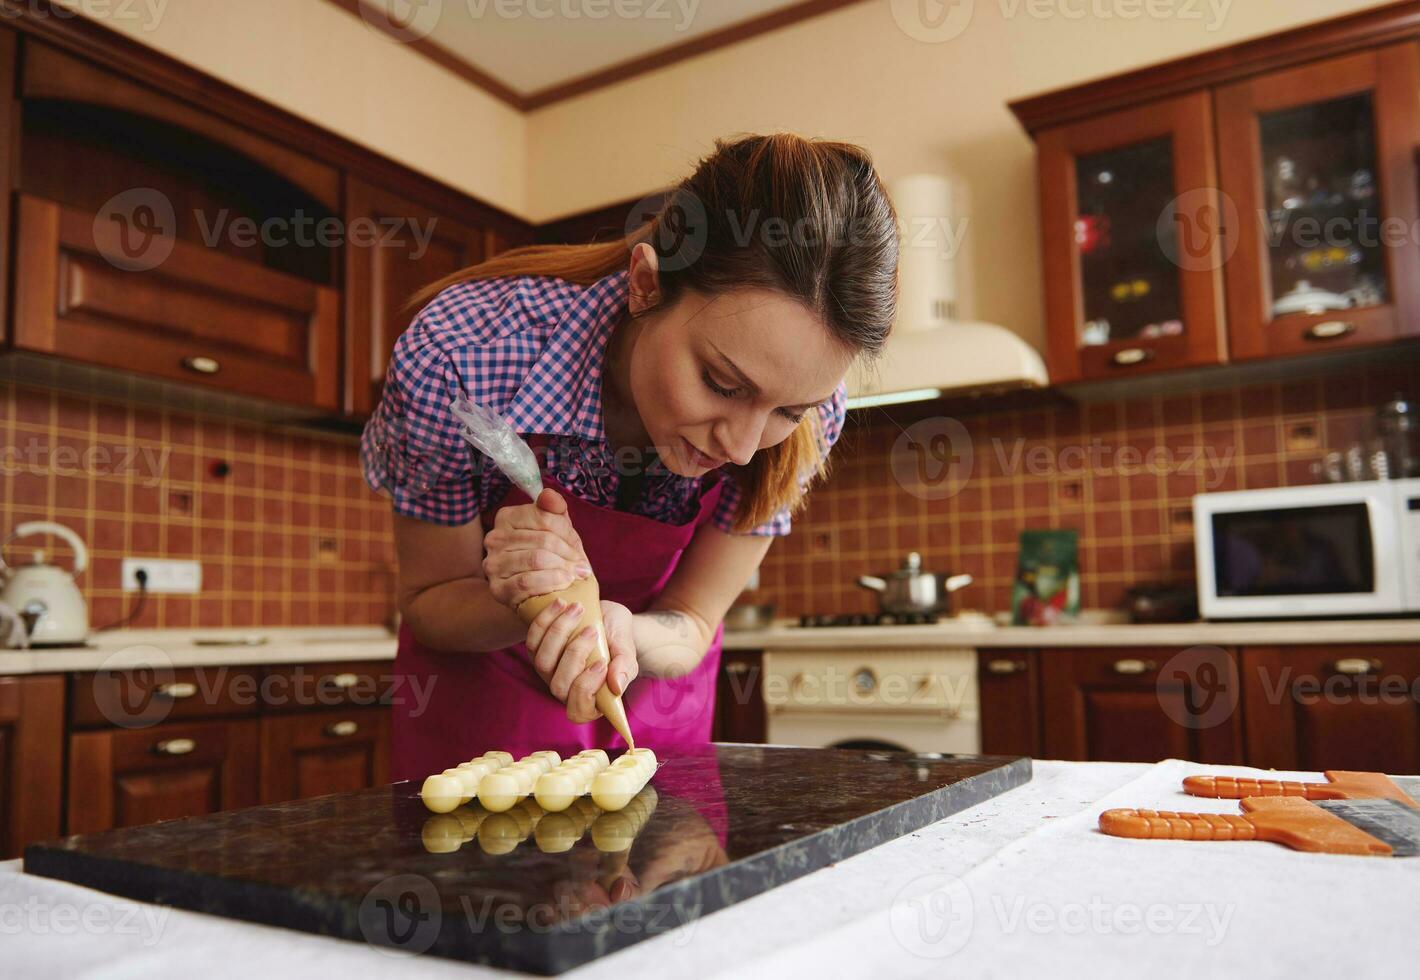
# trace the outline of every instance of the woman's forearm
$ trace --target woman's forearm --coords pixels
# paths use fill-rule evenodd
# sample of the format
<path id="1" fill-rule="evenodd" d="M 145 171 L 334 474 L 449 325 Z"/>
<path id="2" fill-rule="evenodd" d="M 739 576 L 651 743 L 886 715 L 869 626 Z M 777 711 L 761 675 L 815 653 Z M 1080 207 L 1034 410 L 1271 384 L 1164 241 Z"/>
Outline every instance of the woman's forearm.
<path id="1" fill-rule="evenodd" d="M 671 678 L 685 675 L 699 665 L 708 650 L 714 631 L 697 616 L 684 611 L 664 609 L 654 609 L 633 616 L 633 633 L 641 676 Z"/>
<path id="2" fill-rule="evenodd" d="M 406 598 L 400 612 L 420 644 L 437 650 L 486 652 L 505 648 L 526 640 L 527 627 L 515 613 L 492 597 L 485 579 L 470 577 L 430 586 Z M 657 609 L 633 615 L 633 636 L 642 675 L 665 678 L 686 675 L 703 661 L 714 631 L 693 614 L 677 610 Z"/>
<path id="3" fill-rule="evenodd" d="M 449 581 L 425 588 L 405 598 L 401 610 L 404 620 L 408 622 L 415 637 L 422 644 L 435 650 L 488 652 L 505 648 L 524 641 L 528 628 L 514 612 L 492 597 L 486 579 L 469 577 Z"/>

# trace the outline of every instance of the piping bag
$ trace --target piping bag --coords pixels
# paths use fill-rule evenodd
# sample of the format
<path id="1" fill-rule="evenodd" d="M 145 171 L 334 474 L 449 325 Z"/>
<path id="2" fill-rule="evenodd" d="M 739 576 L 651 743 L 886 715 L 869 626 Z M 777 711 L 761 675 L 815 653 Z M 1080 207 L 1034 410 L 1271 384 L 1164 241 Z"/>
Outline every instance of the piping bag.
<path id="1" fill-rule="evenodd" d="M 503 474 L 536 503 L 544 487 L 536 456 L 519 434 L 498 414 L 459 395 L 451 403 L 451 410 L 461 424 L 460 433 L 464 439 L 488 457 Z M 573 635 L 588 627 L 595 627 L 596 646 L 588 661 L 610 662 L 610 653 L 600 606 L 599 586 L 595 576 L 590 576 L 556 592 L 530 597 L 518 605 L 516 613 L 525 623 L 530 623 L 547 607 L 559 598 L 568 603 L 580 602 L 585 611 Z M 635 745 L 622 699 L 603 683 L 594 696 L 596 707 L 632 749 Z"/>

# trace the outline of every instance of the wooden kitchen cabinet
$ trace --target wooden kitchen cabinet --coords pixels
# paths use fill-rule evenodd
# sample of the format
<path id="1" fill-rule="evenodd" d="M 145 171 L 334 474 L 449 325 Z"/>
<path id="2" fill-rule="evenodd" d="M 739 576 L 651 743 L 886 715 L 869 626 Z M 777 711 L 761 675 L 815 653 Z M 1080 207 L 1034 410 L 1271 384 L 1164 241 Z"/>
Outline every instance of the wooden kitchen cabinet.
<path id="1" fill-rule="evenodd" d="M 18 140 L 20 109 L 14 86 L 17 75 L 19 40 L 15 32 L 0 25 L 0 270 L 8 270 L 10 266 L 10 241 L 11 213 L 15 155 Z M 0 311 L 9 311 L 9 276 L 0 274 Z M 0 351 L 7 345 L 11 330 L 8 315 L 0 315 Z"/>
<path id="2" fill-rule="evenodd" d="M 61 836 L 61 807 L 64 758 L 64 688 L 61 676 L 0 677 L 0 860 L 18 856 L 28 843 Z"/>
<path id="3" fill-rule="evenodd" d="M 1420 47 L 1411 40 L 1247 78 L 1216 90 L 1221 186 L 1241 217 L 1226 266 L 1230 350 L 1234 358 L 1245 359 L 1380 343 L 1420 333 L 1420 244 L 1413 233 L 1420 218 L 1414 155 L 1420 136 Z"/>
<path id="4" fill-rule="evenodd" d="M 1223 286 L 1212 109 L 1208 93 L 1198 92 L 1043 130 L 1037 140 L 1050 376 L 1055 383 L 1110 378 L 1181 367 L 1217 364 L 1226 358 L 1222 303 Z"/>
<path id="5" fill-rule="evenodd" d="M 1236 687 L 1235 658 L 1230 651 L 1219 651 L 1226 661 L 1218 673 L 1225 689 L 1220 691 L 1212 674 L 1202 675 L 1208 683 L 1198 685 L 1190 673 L 1176 669 L 1175 648 L 1042 649 L 1039 657 L 1043 706 L 1043 751 L 1046 758 L 1080 761 L 1121 761 L 1154 762 L 1170 757 L 1208 763 L 1229 764 L 1242 762 L 1242 723 Z M 1231 702 L 1214 708 L 1218 695 L 1231 698 Z"/>
<path id="6" fill-rule="evenodd" d="M 373 786 L 389 781 L 390 661 L 329 661 L 319 663 L 120 670 L 68 675 L 69 735 L 67 832 L 78 833 Z M 64 678 L 55 678 L 61 706 L 52 714 L 63 726 Z M 65 771 L 61 759 L 54 770 L 57 781 Z"/>
<path id="7" fill-rule="evenodd" d="M 368 708 L 360 710 L 307 712 L 261 719 L 261 802 L 272 803 L 361 789 L 389 782 L 389 708 Z"/>
<path id="8" fill-rule="evenodd" d="M 763 693 L 763 664 L 761 651 L 725 650 L 722 655 L 717 683 L 715 716 L 712 737 L 715 741 L 753 743 L 764 743 L 766 739 L 766 714 Z"/>
<path id="9" fill-rule="evenodd" d="M 335 246 L 317 231 L 334 220 L 340 192 L 340 171 L 177 99 L 45 44 L 30 42 L 24 48 L 21 70 L 13 348 L 279 402 L 325 409 L 337 408 L 340 327 Z"/>
<path id="10" fill-rule="evenodd" d="M 333 290 L 178 241 L 172 243 L 159 276 L 115 264 L 113 257 L 128 254 L 141 266 L 145 239 L 135 236 L 133 247 L 122 243 L 132 234 L 125 214 L 97 220 L 85 212 L 29 196 L 20 196 L 18 209 L 15 344 L 20 349 L 283 402 L 335 408 L 339 295 Z"/>
<path id="11" fill-rule="evenodd" d="M 148 728 L 116 729 L 73 733 L 69 740 L 67 833 L 86 833 L 256 805 L 259 800 L 259 722 L 253 719 L 164 724 Z"/>
<path id="12" fill-rule="evenodd" d="M 1420 202 L 1415 154 L 1420 138 L 1420 34 L 1413 4 L 1387 5 L 1012 102 L 1009 107 L 1037 143 L 1050 375 L 1055 383 L 1125 377 L 1139 372 L 1333 351 L 1420 337 Z M 1155 323 L 1166 336 L 1149 338 Z"/>
<path id="13" fill-rule="evenodd" d="M 346 412 L 366 416 L 378 402 L 393 345 L 417 311 L 408 304 L 417 291 L 447 275 L 480 262 L 509 247 L 509 239 L 492 228 L 434 210 L 393 191 L 352 178 L 347 182 L 346 213 L 348 227 L 373 229 L 379 238 L 352 243 L 345 251 L 346 283 L 345 325 L 347 369 L 343 405 Z"/>
<path id="14" fill-rule="evenodd" d="M 1249 647 L 1242 650 L 1241 662 L 1247 759 L 1249 765 L 1294 770 L 1352 769 L 1401 774 L 1420 774 L 1420 644 Z"/>
<path id="15" fill-rule="evenodd" d="M 1036 650 L 983 649 L 977 651 L 981 736 L 981 753 L 991 755 L 1019 755 L 1039 757 L 1042 753 L 1040 654 Z"/>
<path id="16" fill-rule="evenodd" d="M 0 266 L 14 273 L 0 278 L 0 333 L 1 373 L 91 393 L 96 381 L 125 385 L 135 398 L 166 401 L 177 390 L 212 412 L 302 419 L 329 417 L 338 426 L 368 412 L 377 400 L 390 347 L 412 313 L 403 307 L 413 292 L 448 273 L 534 239 L 534 228 L 519 219 L 263 102 L 87 18 L 54 18 L 41 9 L 19 9 L 0 26 Z M 415 242 L 408 226 L 416 219 L 431 237 Z"/>

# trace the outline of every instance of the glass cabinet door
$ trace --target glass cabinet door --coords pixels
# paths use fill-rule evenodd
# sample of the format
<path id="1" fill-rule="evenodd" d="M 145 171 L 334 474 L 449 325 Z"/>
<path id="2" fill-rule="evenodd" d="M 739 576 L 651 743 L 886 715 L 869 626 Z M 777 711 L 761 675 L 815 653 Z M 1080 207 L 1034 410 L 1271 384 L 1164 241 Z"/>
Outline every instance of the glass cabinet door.
<path id="1" fill-rule="evenodd" d="M 1168 254 L 1176 247 L 1177 228 L 1169 222 L 1162 231 L 1175 241 L 1161 240 L 1158 216 L 1174 196 L 1173 139 L 1165 136 L 1128 146 L 1080 156 L 1076 161 L 1077 214 L 1074 223 L 1074 242 L 1079 258 L 1079 285 L 1084 313 L 1078 340 L 1081 345 L 1099 346 L 1181 334 L 1183 330 L 1181 299 L 1177 269 Z"/>
<path id="2" fill-rule="evenodd" d="M 1222 189 L 1243 216 L 1228 264 L 1228 307 L 1232 354 L 1240 359 L 1389 341 L 1403 335 L 1413 320 L 1420 267 L 1413 154 L 1420 137 L 1420 71 L 1414 44 L 1401 44 L 1266 75 L 1220 89 L 1217 94 Z"/>
<path id="3" fill-rule="evenodd" d="M 1207 95 L 1200 93 L 1086 120 L 1039 134 L 1039 145 L 1050 367 L 1052 379 L 1059 382 L 1218 362 L 1223 356 L 1221 317 L 1221 217 L 1217 210 L 1211 111 Z"/>

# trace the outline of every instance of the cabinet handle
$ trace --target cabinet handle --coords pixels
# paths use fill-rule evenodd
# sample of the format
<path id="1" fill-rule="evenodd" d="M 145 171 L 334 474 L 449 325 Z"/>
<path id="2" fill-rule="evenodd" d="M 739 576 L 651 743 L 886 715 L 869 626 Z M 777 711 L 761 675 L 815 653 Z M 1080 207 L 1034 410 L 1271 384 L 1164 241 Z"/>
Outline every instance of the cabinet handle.
<path id="1" fill-rule="evenodd" d="M 1355 332 L 1357 327 L 1352 322 L 1332 320 L 1314 324 L 1303 331 L 1303 339 L 1313 341 L 1327 341 L 1341 338 Z"/>
<path id="2" fill-rule="evenodd" d="M 197 742 L 188 738 L 175 738 L 161 741 L 154 745 L 152 750 L 155 754 L 171 756 L 175 756 L 188 754 L 195 750 Z"/>
<path id="3" fill-rule="evenodd" d="M 204 356 L 189 356 L 183 358 L 181 362 L 182 367 L 192 372 L 205 375 L 216 375 L 220 370 L 220 363 L 215 359 Z"/>
<path id="4" fill-rule="evenodd" d="M 1137 675 L 1156 670 L 1156 663 L 1150 660 L 1134 659 L 1122 659 L 1114 662 L 1112 668 L 1115 673 L 1122 675 Z"/>
<path id="5" fill-rule="evenodd" d="M 358 730 L 358 724 L 350 720 L 344 720 L 330 724 L 325 727 L 325 733 L 330 736 L 335 737 L 346 737 L 356 734 Z"/>
<path id="6" fill-rule="evenodd" d="M 992 674 L 999 675 L 1009 675 L 1025 671 L 1028 666 L 1022 661 L 1006 659 L 993 659 L 987 662 L 987 671 Z"/>
<path id="7" fill-rule="evenodd" d="M 1111 358 L 1111 363 L 1116 366 L 1127 367 L 1141 364 L 1154 359 L 1154 351 L 1137 347 L 1123 349 L 1114 353 Z"/>
<path id="8" fill-rule="evenodd" d="M 724 665 L 724 669 L 727 674 L 739 676 L 749 673 L 749 665 L 740 661 L 733 661 Z"/>
<path id="9" fill-rule="evenodd" d="M 155 693 L 159 696 L 174 700 L 182 699 L 194 696 L 198 692 L 195 684 L 188 682 L 173 682 L 160 685 L 155 689 Z"/>
<path id="10" fill-rule="evenodd" d="M 344 672 L 328 677 L 328 683 L 337 688 L 343 690 L 351 688 L 355 686 L 359 683 L 359 676 L 354 673 Z"/>
<path id="11" fill-rule="evenodd" d="M 1343 658 L 1335 661 L 1330 665 L 1333 672 L 1338 674 L 1353 675 L 1361 675 L 1379 672 L 1383 666 L 1381 661 L 1375 659 L 1361 658 Z"/>

